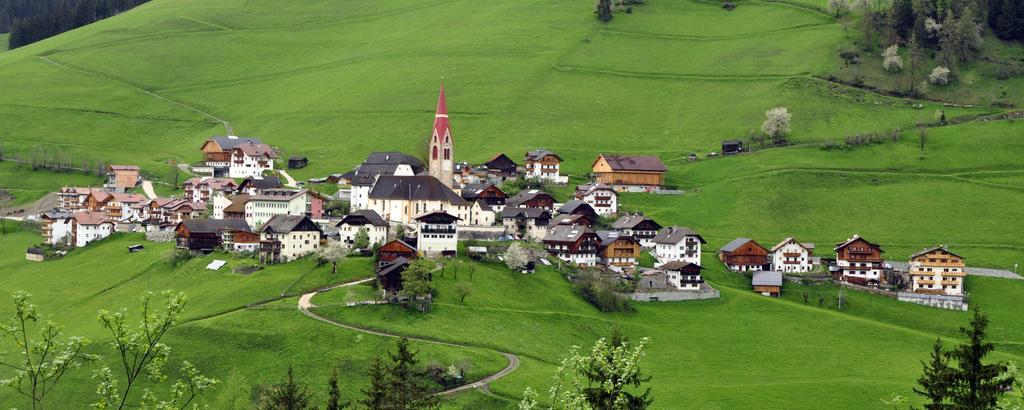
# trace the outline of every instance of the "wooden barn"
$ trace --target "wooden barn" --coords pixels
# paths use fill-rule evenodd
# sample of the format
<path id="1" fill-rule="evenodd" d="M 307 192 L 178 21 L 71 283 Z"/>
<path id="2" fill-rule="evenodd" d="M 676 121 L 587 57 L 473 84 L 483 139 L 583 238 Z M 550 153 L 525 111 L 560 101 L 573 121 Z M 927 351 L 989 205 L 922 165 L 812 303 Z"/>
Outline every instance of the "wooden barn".
<path id="1" fill-rule="evenodd" d="M 769 271 L 761 271 L 759 272 L 755 272 L 752 278 L 752 287 L 754 292 L 759 293 L 765 296 L 775 297 L 777 298 L 781 296 L 783 278 L 781 272 Z"/>
<path id="2" fill-rule="evenodd" d="M 410 260 L 416 259 L 418 253 L 417 248 L 402 240 L 393 240 L 381 246 L 378 250 L 378 264 L 382 265 L 385 263 L 393 261 L 399 258 L 404 258 Z"/>
<path id="3" fill-rule="evenodd" d="M 197 252 L 208 253 L 221 246 L 223 242 L 223 232 L 228 231 L 237 232 L 241 231 L 252 232 L 245 220 L 237 219 L 188 219 L 178 224 L 176 229 L 177 237 L 177 247 Z"/>
<path id="4" fill-rule="evenodd" d="M 305 168 L 308 164 L 308 158 L 305 156 L 289 156 L 287 167 L 290 169 L 298 169 Z"/>
<path id="5" fill-rule="evenodd" d="M 719 258 L 730 270 L 742 272 L 747 271 L 770 270 L 769 255 L 769 251 L 752 239 L 748 238 L 737 238 L 720 248 L 719 253 Z"/>
<path id="6" fill-rule="evenodd" d="M 668 170 L 658 157 L 651 156 L 629 156 L 600 154 L 591 166 L 596 182 L 609 185 L 618 190 L 643 190 L 658 189 L 664 185 L 664 175 Z"/>
<path id="7" fill-rule="evenodd" d="M 502 152 L 483 164 L 489 171 L 494 173 L 503 177 L 509 177 L 516 176 L 518 172 L 518 164 Z"/>

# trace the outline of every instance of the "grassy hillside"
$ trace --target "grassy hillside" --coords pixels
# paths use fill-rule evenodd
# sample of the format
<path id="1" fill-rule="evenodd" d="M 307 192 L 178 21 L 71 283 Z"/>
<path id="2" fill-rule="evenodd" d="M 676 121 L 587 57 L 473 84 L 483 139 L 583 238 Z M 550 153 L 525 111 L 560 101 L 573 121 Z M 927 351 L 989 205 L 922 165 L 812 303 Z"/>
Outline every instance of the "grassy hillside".
<path id="1" fill-rule="evenodd" d="M 785 300 L 765 298 L 749 291 L 749 278 L 725 271 L 706 253 L 708 281 L 723 292 L 720 300 L 698 302 L 641 304 L 636 315 L 602 314 L 572 295 L 567 282 L 554 271 L 544 270 L 528 277 L 493 266 L 480 266 L 472 279 L 466 276 L 439 278 L 439 297 L 430 315 L 412 314 L 392 306 L 324 307 L 316 310 L 345 323 L 501 349 L 523 356 L 522 366 L 510 376 L 491 385 L 492 393 L 511 398 L 518 397 L 527 386 L 545 393 L 559 361 L 571 344 L 587 345 L 617 326 L 632 338 L 651 337 L 653 342 L 643 367 L 654 376 L 652 384 L 659 408 L 670 408 L 681 402 L 692 408 L 820 408 L 824 403 L 834 408 L 874 408 L 878 400 L 895 392 L 909 397 L 929 345 L 938 334 L 947 339 L 958 339 L 956 328 L 969 317 L 967 312 L 938 311 L 877 296 L 849 292 L 844 311 L 835 310 L 835 289 L 787 285 Z M 968 284 L 974 301 L 992 314 L 993 339 L 1001 341 L 999 358 L 1021 361 L 1016 343 L 1024 337 L 1011 304 L 1002 303 L 1006 298 L 1024 296 L 1024 282 L 971 277 Z M 828 301 L 823 308 L 802 304 L 800 295 L 805 291 L 826 295 Z M 452 290 L 461 282 L 473 289 L 462 305 Z"/>
<path id="2" fill-rule="evenodd" d="M 497 5 L 466 1 L 324 1 L 284 6 L 268 1 L 157 0 L 133 11 L 0 56 L 0 87 L 12 92 L 0 107 L 5 143 L 15 149 L 36 143 L 77 156 L 90 156 L 117 162 L 139 162 L 154 173 L 169 172 L 165 160 L 196 161 L 201 140 L 226 131 L 219 121 L 228 121 L 239 135 L 259 136 L 291 153 L 310 155 L 311 167 L 296 174 L 305 177 L 346 170 L 372 150 L 396 149 L 417 152 L 429 130 L 439 77 L 446 76 L 458 158 L 479 162 L 499 151 L 518 153 L 541 145 L 590 159 L 597 151 L 649 152 L 668 157 L 715 150 L 720 140 L 739 137 L 759 126 L 768 107 L 787 106 L 794 115 L 793 140 L 800 142 L 840 138 L 849 133 L 905 127 L 933 118 L 934 103 L 917 110 L 910 103 L 873 97 L 857 102 L 825 92 L 821 83 L 795 84 L 790 80 L 828 71 L 834 63 L 833 46 L 843 38 L 839 23 L 816 12 L 779 3 L 749 2 L 730 12 L 705 2 L 652 2 L 606 25 L 594 21 L 589 3 L 536 0 Z M 947 109 L 949 116 L 982 111 Z"/>
<path id="3" fill-rule="evenodd" d="M 37 200 L 49 192 L 53 192 L 64 186 L 96 186 L 103 183 L 103 178 L 79 173 L 60 173 L 41 170 L 31 170 L 30 166 L 9 162 L 0 162 L 0 190 L 6 191 L 14 197 L 13 206 L 20 205 Z"/>

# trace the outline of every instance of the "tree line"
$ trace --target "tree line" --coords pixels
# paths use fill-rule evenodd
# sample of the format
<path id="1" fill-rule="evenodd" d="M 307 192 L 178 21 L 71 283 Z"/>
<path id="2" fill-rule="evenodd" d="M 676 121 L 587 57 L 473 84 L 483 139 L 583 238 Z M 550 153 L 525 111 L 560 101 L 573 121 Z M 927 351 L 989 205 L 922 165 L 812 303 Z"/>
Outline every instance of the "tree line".
<path id="1" fill-rule="evenodd" d="M 0 0 L 0 33 L 9 32 L 9 48 L 13 49 L 24 46 L 129 10 L 150 0 Z"/>

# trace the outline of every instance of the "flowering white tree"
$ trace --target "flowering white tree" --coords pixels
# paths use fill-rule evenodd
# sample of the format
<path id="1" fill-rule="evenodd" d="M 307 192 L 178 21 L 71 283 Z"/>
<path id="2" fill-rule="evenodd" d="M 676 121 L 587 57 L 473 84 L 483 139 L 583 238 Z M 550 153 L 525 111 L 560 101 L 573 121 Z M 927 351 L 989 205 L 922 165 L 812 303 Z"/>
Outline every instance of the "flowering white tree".
<path id="1" fill-rule="evenodd" d="M 937 85 L 945 85 L 949 83 L 949 78 L 951 71 L 947 68 L 943 66 L 937 66 L 931 73 L 929 76 L 929 83 Z"/>
<path id="2" fill-rule="evenodd" d="M 644 356 L 649 339 L 645 338 L 634 347 L 625 337 L 615 331 L 610 340 L 599 339 L 588 354 L 582 354 L 579 346 L 571 347 L 569 356 L 562 361 L 549 392 L 555 409 L 571 410 L 610 409 L 619 410 L 645 408 L 651 403 L 650 387 L 640 392 L 642 385 L 650 381 L 650 376 L 644 376 L 640 369 L 640 362 Z M 537 394 L 531 389 L 527 389 L 519 406 L 520 410 L 531 410 L 537 408 Z"/>
<path id="3" fill-rule="evenodd" d="M 517 242 L 513 242 L 506 250 L 503 255 L 504 262 L 508 268 L 514 271 L 522 271 L 527 265 L 529 263 L 530 255 L 527 249 Z"/>
<path id="4" fill-rule="evenodd" d="M 903 62 L 902 58 L 899 54 L 899 47 L 897 44 L 893 44 L 885 49 L 882 54 L 883 60 L 883 67 L 886 71 L 893 72 L 898 72 L 902 70 L 903 66 Z"/>
<path id="5" fill-rule="evenodd" d="M 337 274 L 337 265 L 345 259 L 349 252 L 349 246 L 341 241 L 330 240 L 319 250 L 318 257 L 322 260 L 332 264 L 332 273 Z"/>
<path id="6" fill-rule="evenodd" d="M 789 133 L 790 131 L 790 122 L 791 116 L 786 107 L 777 107 L 766 111 L 766 118 L 761 127 L 761 131 L 767 136 L 773 139 L 779 138 Z"/>

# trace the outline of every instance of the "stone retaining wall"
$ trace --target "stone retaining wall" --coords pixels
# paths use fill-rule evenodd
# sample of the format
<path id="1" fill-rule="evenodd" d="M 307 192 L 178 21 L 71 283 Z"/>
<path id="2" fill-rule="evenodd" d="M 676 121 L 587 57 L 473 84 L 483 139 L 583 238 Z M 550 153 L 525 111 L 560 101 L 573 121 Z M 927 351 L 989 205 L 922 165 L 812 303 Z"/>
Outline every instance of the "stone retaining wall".
<path id="1" fill-rule="evenodd" d="M 911 303 L 932 307 L 953 310 L 967 311 L 969 307 L 967 302 L 962 297 L 945 295 L 936 295 L 922 294 L 907 292 L 898 292 L 898 300 Z"/>

